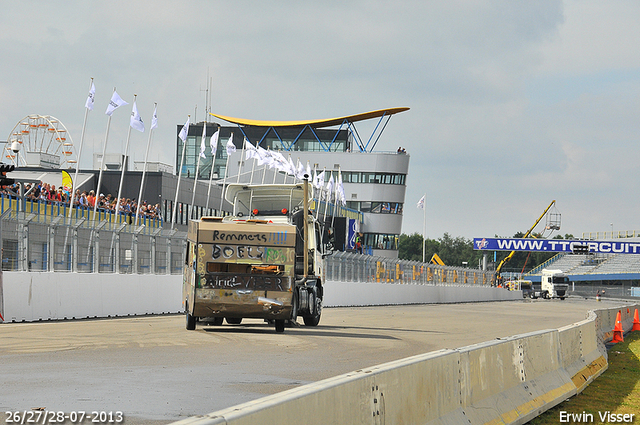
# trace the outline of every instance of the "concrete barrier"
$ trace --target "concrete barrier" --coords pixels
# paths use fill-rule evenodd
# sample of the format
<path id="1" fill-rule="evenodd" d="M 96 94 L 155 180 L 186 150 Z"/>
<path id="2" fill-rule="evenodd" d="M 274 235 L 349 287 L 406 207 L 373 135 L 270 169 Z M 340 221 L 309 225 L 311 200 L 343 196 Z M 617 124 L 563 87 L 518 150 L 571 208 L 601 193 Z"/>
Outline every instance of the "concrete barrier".
<path id="1" fill-rule="evenodd" d="M 443 350 L 412 357 L 328 379 L 202 416 L 196 416 L 175 423 L 182 425 L 209 425 L 218 424 L 239 425 L 259 423 L 264 425 L 300 422 L 307 424 L 345 423 L 354 424 L 407 424 L 420 423 L 430 425 L 487 424 L 523 424 L 582 390 L 608 367 L 604 336 L 611 334 L 618 311 L 624 309 L 624 314 L 632 316 L 637 304 L 626 310 L 627 306 L 590 312 L 586 320 L 555 330 L 545 330 L 478 344 L 454 350 Z M 625 315 L 622 328 L 629 330 L 632 324 Z"/>
<path id="2" fill-rule="evenodd" d="M 325 284 L 323 305 L 328 307 L 337 306 L 356 306 L 406 304 L 451 303 L 491 301 L 522 300 L 522 291 L 511 291 L 501 288 L 479 285 L 439 285 L 384 283 L 365 283 L 330 281 Z"/>
<path id="3" fill-rule="evenodd" d="M 101 274 L 30 272 L 3 272 L 3 278 L 0 284 L 0 315 L 8 322 L 51 320 L 172 313 L 182 312 L 182 275 Z M 476 285 L 432 285 L 346 282 L 326 282 L 324 305 L 328 307 L 403 304 L 446 303 L 509 300 L 521 299 L 521 292 Z"/>
<path id="4" fill-rule="evenodd" d="M 151 314 L 174 313 L 182 312 L 181 299 L 182 295 L 181 276 L 163 275 L 88 274 L 72 273 L 3 272 L 1 304 L 0 308 L 5 321 L 10 322 L 105 317 Z"/>

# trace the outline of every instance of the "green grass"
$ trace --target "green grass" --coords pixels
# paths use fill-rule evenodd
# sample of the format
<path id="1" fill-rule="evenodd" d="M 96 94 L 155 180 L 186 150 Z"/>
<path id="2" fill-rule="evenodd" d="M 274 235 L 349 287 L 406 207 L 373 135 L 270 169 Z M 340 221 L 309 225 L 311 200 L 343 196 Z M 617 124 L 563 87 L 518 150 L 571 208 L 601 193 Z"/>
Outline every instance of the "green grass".
<path id="1" fill-rule="evenodd" d="M 560 411 L 574 414 L 589 413 L 593 415 L 593 422 L 562 422 L 566 423 L 582 423 L 605 424 L 610 422 L 600 422 L 599 412 L 603 413 L 609 411 L 614 414 L 634 414 L 632 423 L 640 423 L 640 331 L 627 333 L 624 337 L 624 342 L 613 345 L 609 350 L 609 365 L 606 371 L 579 394 L 549 410 L 540 416 L 529 422 L 530 425 L 537 425 L 560 424 Z"/>

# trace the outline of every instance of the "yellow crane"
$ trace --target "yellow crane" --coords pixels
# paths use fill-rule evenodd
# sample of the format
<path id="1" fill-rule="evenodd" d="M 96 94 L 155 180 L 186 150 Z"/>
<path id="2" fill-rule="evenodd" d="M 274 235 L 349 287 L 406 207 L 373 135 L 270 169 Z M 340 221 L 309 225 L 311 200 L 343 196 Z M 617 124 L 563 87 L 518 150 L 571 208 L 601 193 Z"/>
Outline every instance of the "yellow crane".
<path id="1" fill-rule="evenodd" d="M 437 254 L 438 253 L 434 253 L 430 261 L 431 264 L 435 264 L 443 266 L 445 266 L 445 264 Z"/>
<path id="2" fill-rule="evenodd" d="M 502 283 L 501 270 L 504 265 L 513 257 L 516 251 L 511 251 L 499 264 L 496 269 L 496 272 L 494 276 L 494 284 L 498 285 L 498 284 Z M 545 216 L 548 212 L 555 204 L 556 200 L 553 200 L 534 224 L 525 234 L 522 238 L 526 238 L 530 236 L 534 229 Z M 545 229 L 551 231 L 560 229 L 560 224 L 559 219 L 554 219 L 552 220 L 548 220 Z M 555 216 L 559 217 L 559 214 L 555 214 Z"/>

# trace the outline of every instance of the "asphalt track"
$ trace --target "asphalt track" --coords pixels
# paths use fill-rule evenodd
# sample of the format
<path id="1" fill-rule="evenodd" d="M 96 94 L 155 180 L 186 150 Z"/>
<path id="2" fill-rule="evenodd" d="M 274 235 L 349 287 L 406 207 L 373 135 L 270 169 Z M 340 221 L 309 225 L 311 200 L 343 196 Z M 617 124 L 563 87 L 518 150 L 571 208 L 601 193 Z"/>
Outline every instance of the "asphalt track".
<path id="1" fill-rule="evenodd" d="M 476 343 L 538 330 L 556 328 L 585 319 L 588 310 L 622 304 L 618 302 L 570 298 L 566 300 L 536 300 L 438 305 L 423 305 L 324 309 L 319 327 L 288 327 L 284 334 L 276 334 L 273 326 L 258 320 L 246 320 L 240 325 L 211 326 L 199 323 L 196 331 L 186 331 L 184 317 L 176 315 L 31 323 L 6 323 L 0 325 L 0 410 L 4 422 L 7 418 L 6 411 L 21 411 L 42 408 L 50 411 L 123 412 L 126 424 L 165 424 L 193 415 L 207 413 L 315 381 L 409 356 L 446 348 L 457 348 Z"/>

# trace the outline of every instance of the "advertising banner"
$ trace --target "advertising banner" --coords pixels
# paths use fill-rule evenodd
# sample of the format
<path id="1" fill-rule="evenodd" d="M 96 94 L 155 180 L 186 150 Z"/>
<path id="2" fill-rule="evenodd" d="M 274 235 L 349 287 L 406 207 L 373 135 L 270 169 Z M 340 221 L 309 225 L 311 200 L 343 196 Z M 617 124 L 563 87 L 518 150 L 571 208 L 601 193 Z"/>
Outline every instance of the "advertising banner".
<path id="1" fill-rule="evenodd" d="M 498 251 L 551 252 L 584 252 L 588 249 L 588 253 L 607 253 L 640 254 L 640 242 L 634 241 L 609 241 L 577 240 L 549 239 L 496 238 L 474 238 L 473 242 L 474 250 Z"/>
<path id="2" fill-rule="evenodd" d="M 348 227 L 348 232 L 347 245 L 346 249 L 351 250 L 355 249 L 355 240 L 357 233 L 357 221 L 354 219 L 349 218 L 347 219 Z"/>

